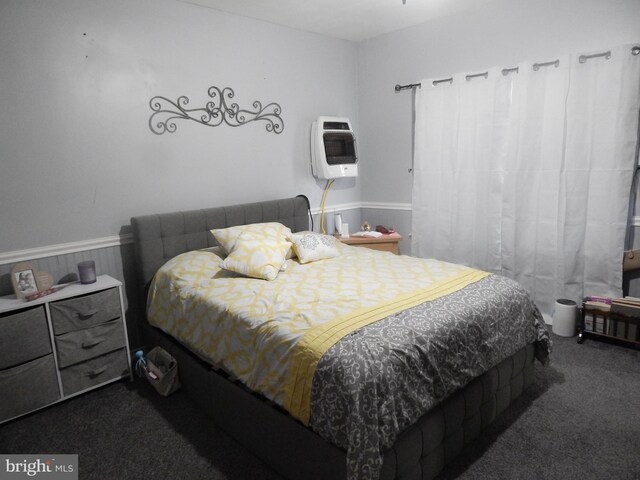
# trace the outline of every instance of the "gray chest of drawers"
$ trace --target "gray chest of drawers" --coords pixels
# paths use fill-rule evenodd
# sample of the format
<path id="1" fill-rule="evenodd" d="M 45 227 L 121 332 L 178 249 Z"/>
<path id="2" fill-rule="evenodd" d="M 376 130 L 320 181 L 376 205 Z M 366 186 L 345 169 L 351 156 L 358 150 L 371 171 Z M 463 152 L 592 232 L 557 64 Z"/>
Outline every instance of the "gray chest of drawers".
<path id="1" fill-rule="evenodd" d="M 131 375 L 131 362 L 122 297 L 122 283 L 106 275 L 98 276 L 97 282 L 89 285 L 71 284 L 55 293 L 31 302 L 16 299 L 15 296 L 0 297 L 0 423 Z"/>

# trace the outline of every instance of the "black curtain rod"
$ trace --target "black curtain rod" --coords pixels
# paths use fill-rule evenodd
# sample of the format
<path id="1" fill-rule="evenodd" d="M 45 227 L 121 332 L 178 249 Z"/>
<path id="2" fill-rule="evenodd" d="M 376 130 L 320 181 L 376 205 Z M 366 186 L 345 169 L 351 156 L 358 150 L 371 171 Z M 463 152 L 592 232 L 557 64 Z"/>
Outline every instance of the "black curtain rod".
<path id="1" fill-rule="evenodd" d="M 608 51 L 589 55 L 582 55 L 578 58 L 580 63 L 584 63 L 588 60 L 593 58 L 602 57 L 609 59 L 611 55 L 611 51 Z M 395 91 L 397 92 L 408 89 L 420 88 L 422 83 L 415 83 L 404 85 L 395 84 Z M 553 66 L 558 67 L 559 63 L 559 59 L 554 61 L 543 63 L 537 63 L 533 64 L 533 69 L 537 71 L 540 67 Z M 503 75 L 513 72 L 518 72 L 518 67 L 506 68 L 502 70 Z M 631 49 L 631 53 L 636 56 L 640 54 L 640 46 L 635 45 Z M 487 73 L 485 72 L 479 74 L 467 75 L 465 79 L 469 80 L 474 77 L 479 76 L 483 76 L 487 79 Z M 452 82 L 453 78 L 449 78 L 433 81 L 434 86 L 439 83 Z"/>
<path id="2" fill-rule="evenodd" d="M 416 83 L 414 84 L 401 85 L 397 84 L 395 86 L 395 91 L 398 92 L 402 90 L 409 89 L 417 88 L 421 87 L 421 83 Z"/>

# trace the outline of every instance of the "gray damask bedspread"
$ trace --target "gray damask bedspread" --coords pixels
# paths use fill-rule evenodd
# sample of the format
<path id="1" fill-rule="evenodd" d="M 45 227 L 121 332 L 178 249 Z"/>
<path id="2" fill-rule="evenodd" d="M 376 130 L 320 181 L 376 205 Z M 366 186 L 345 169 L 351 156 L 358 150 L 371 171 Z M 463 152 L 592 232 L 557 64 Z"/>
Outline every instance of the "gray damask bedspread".
<path id="1" fill-rule="evenodd" d="M 398 435 L 435 405 L 527 344 L 535 342 L 536 356 L 543 364 L 547 363 L 550 350 L 549 335 L 538 309 L 518 283 L 499 275 L 491 275 L 448 296 L 416 306 L 364 327 L 341 340 L 328 350 L 318 364 L 312 385 L 310 426 L 321 436 L 347 451 L 347 467 L 349 480 L 377 480 L 382 466 L 382 451 L 392 445 Z"/>

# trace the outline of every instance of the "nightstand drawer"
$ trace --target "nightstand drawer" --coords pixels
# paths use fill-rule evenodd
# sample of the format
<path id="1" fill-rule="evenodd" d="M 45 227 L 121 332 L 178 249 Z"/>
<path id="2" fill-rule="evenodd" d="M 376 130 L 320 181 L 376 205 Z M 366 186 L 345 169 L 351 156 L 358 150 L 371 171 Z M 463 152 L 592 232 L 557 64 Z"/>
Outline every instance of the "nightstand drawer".
<path id="1" fill-rule="evenodd" d="M 0 317 L 0 369 L 11 367 L 44 356 L 52 351 L 44 306 L 39 306 Z"/>
<path id="2" fill-rule="evenodd" d="M 386 234 L 376 237 L 351 236 L 347 238 L 337 237 L 341 242 L 351 246 L 360 247 L 381 251 L 390 252 L 399 256 L 399 242 L 402 241 L 402 236 L 396 233 L 392 234 Z"/>
<path id="3" fill-rule="evenodd" d="M 0 371 L 0 420 L 5 420 L 31 411 L 57 401 L 60 396 L 53 354 L 50 354 L 15 367 Z"/>
<path id="4" fill-rule="evenodd" d="M 83 329 L 121 317 L 121 308 L 118 288 L 112 288 L 110 289 L 71 299 L 54 302 L 50 304 L 51 317 L 53 326 L 54 333 L 58 335 L 72 331 Z"/>
<path id="5" fill-rule="evenodd" d="M 357 247 L 366 248 L 374 250 L 389 252 L 398 255 L 399 253 L 398 244 L 389 242 L 390 243 L 370 243 L 354 244 L 351 246 Z"/>
<path id="6" fill-rule="evenodd" d="M 126 348 L 121 349 L 63 369 L 60 372 L 64 395 L 69 395 L 129 374 L 129 368 Z"/>
<path id="7" fill-rule="evenodd" d="M 122 321 L 118 319 L 86 329 L 67 333 L 55 337 L 58 359 L 58 364 L 59 368 L 63 368 L 104 354 L 120 348 L 124 347 L 126 343 L 124 334 Z"/>

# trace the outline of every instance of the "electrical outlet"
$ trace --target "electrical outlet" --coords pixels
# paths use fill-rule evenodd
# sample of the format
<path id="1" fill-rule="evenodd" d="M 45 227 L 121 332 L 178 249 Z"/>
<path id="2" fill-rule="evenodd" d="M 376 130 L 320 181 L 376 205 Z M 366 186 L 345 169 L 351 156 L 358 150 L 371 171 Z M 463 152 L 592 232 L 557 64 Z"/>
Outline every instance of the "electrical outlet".
<path id="1" fill-rule="evenodd" d="M 640 250 L 630 250 L 624 252 L 623 271 L 629 271 L 633 270 L 640 269 Z"/>

